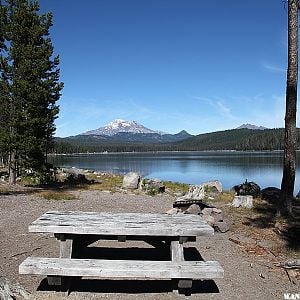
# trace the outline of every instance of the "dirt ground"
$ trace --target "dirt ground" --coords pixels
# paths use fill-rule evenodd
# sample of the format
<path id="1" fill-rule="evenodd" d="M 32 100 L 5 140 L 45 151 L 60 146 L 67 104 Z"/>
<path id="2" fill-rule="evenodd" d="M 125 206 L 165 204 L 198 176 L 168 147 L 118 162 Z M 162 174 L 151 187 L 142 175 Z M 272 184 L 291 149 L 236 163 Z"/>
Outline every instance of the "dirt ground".
<path id="1" fill-rule="evenodd" d="M 213 281 L 193 281 L 192 295 L 187 297 L 172 291 L 174 287 L 171 281 L 123 281 L 97 280 L 83 279 L 72 283 L 69 299 L 177 299 L 181 298 L 196 299 L 284 299 L 284 293 L 300 293 L 299 280 L 293 272 L 288 273 L 277 265 L 286 259 L 282 254 L 277 246 L 270 229 L 264 230 L 260 236 L 259 231 L 252 235 L 237 229 L 237 224 L 228 216 L 232 223 L 232 230 L 226 233 L 216 233 L 213 237 L 199 238 L 196 243 L 188 243 L 184 255 L 190 259 L 199 258 L 200 254 L 204 260 L 218 260 L 225 271 L 225 278 Z M 151 213 L 164 212 L 171 208 L 175 198 L 169 195 L 160 195 L 154 196 L 111 193 L 100 191 L 86 190 L 84 191 L 73 191 L 77 199 L 73 200 L 46 200 L 30 193 L 16 191 L 7 195 L 0 195 L 0 276 L 7 278 L 11 283 L 19 283 L 32 294 L 31 299 L 62 299 L 66 297 L 61 293 L 48 290 L 43 277 L 18 274 L 18 266 L 27 256 L 58 257 L 58 243 L 51 235 L 28 233 L 28 225 L 45 212 L 51 210 L 72 210 L 110 212 L 144 212 Z M 108 248 L 114 246 L 121 248 L 129 247 L 133 255 L 146 256 L 155 254 L 149 245 L 138 242 L 128 242 L 124 243 L 110 242 L 101 246 Z M 232 209 L 223 209 L 229 214 Z M 148 247 L 142 251 L 138 248 Z"/>

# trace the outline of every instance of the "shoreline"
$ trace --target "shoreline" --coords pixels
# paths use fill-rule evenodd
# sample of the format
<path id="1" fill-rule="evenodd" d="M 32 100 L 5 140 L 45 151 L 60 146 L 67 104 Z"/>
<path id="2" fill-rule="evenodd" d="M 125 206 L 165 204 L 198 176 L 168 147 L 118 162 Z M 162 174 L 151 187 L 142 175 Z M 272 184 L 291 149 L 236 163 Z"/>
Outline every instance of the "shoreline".
<path id="1" fill-rule="evenodd" d="M 50 153 L 46 155 L 49 156 L 77 156 L 94 155 L 123 154 L 144 154 L 153 153 L 151 154 L 158 153 L 238 153 L 259 153 L 257 154 L 264 153 L 282 153 L 285 151 L 283 150 L 244 150 L 246 151 L 238 150 L 182 150 L 184 151 L 172 150 L 168 151 L 164 150 L 166 151 L 135 151 L 125 152 L 127 151 L 121 152 L 107 152 L 109 151 L 99 152 L 69 153 Z M 300 149 L 295 151 L 300 153 Z"/>

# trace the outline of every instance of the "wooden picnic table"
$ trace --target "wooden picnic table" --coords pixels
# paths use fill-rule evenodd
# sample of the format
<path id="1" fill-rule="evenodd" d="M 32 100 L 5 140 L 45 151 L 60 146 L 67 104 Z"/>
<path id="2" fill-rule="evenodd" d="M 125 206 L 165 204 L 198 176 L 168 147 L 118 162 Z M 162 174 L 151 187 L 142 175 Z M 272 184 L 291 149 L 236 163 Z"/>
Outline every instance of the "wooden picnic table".
<path id="1" fill-rule="evenodd" d="M 71 211 L 48 211 L 40 217 L 29 226 L 29 232 L 38 233 L 52 233 L 60 243 L 60 253 L 59 258 L 45 258 L 29 257 L 19 267 L 20 274 L 37 274 L 47 276 L 49 285 L 63 285 L 63 278 L 75 276 L 94 276 L 100 278 L 140 278 L 163 279 L 177 279 L 179 288 L 191 288 L 193 279 L 202 279 L 223 278 L 224 274 L 222 267 L 215 261 L 185 261 L 183 244 L 189 241 L 195 241 L 197 237 L 206 236 L 212 236 L 214 232 L 213 228 L 196 215 L 178 214 L 179 215 L 132 213 L 106 213 Z M 73 257 L 75 252 L 93 242 L 97 240 L 107 240 L 115 239 L 122 243 L 128 240 L 142 240 L 156 247 L 170 247 L 170 260 L 166 261 L 142 260 L 127 260 L 79 259 Z"/>

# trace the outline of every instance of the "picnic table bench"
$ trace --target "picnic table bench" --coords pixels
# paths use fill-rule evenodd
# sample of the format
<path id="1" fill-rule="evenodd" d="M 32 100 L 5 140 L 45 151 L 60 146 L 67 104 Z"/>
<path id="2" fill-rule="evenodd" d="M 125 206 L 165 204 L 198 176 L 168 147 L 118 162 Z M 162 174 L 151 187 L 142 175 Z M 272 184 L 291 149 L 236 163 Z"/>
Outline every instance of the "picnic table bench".
<path id="1" fill-rule="evenodd" d="M 131 279 L 178 279 L 178 289 L 191 289 L 193 279 L 214 279 L 223 278 L 224 272 L 218 261 L 185 261 L 184 256 L 183 245 L 188 241 L 195 241 L 197 236 L 212 236 L 214 232 L 213 228 L 196 215 L 176 215 L 132 213 L 105 213 L 70 211 L 49 211 L 41 216 L 29 226 L 29 232 L 38 233 L 53 233 L 60 245 L 60 253 L 59 258 L 29 257 L 19 265 L 19 274 L 46 275 L 50 285 L 63 285 L 65 280 L 74 276 L 84 277 Z M 100 259 L 74 258 L 74 254 L 80 247 L 84 247 L 97 240 L 108 240 L 114 239 L 123 242 L 130 240 L 141 240 L 157 247 L 170 247 L 170 260 L 161 261 L 151 260 L 122 260 Z"/>

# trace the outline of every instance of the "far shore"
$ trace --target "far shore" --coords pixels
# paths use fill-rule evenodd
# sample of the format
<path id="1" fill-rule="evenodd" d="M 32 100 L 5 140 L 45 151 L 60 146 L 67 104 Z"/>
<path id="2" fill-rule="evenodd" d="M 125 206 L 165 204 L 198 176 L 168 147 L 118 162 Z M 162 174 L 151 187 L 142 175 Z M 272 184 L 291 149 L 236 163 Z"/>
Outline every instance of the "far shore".
<path id="1" fill-rule="evenodd" d="M 139 152 L 137 151 L 133 151 L 125 152 L 127 151 L 121 152 L 110 152 L 106 151 L 102 152 L 94 152 L 74 153 L 48 153 L 47 156 L 65 156 L 86 155 L 97 155 L 118 154 L 137 154 L 142 153 L 140 154 L 155 153 L 192 153 L 190 152 L 197 153 L 223 153 L 221 152 L 230 153 L 268 153 L 272 152 L 279 153 L 283 153 L 283 150 L 244 150 L 246 151 L 238 150 L 189 150 L 177 151 L 173 150 L 171 151 L 143 151 Z M 300 149 L 295 151 L 300 152 Z"/>

